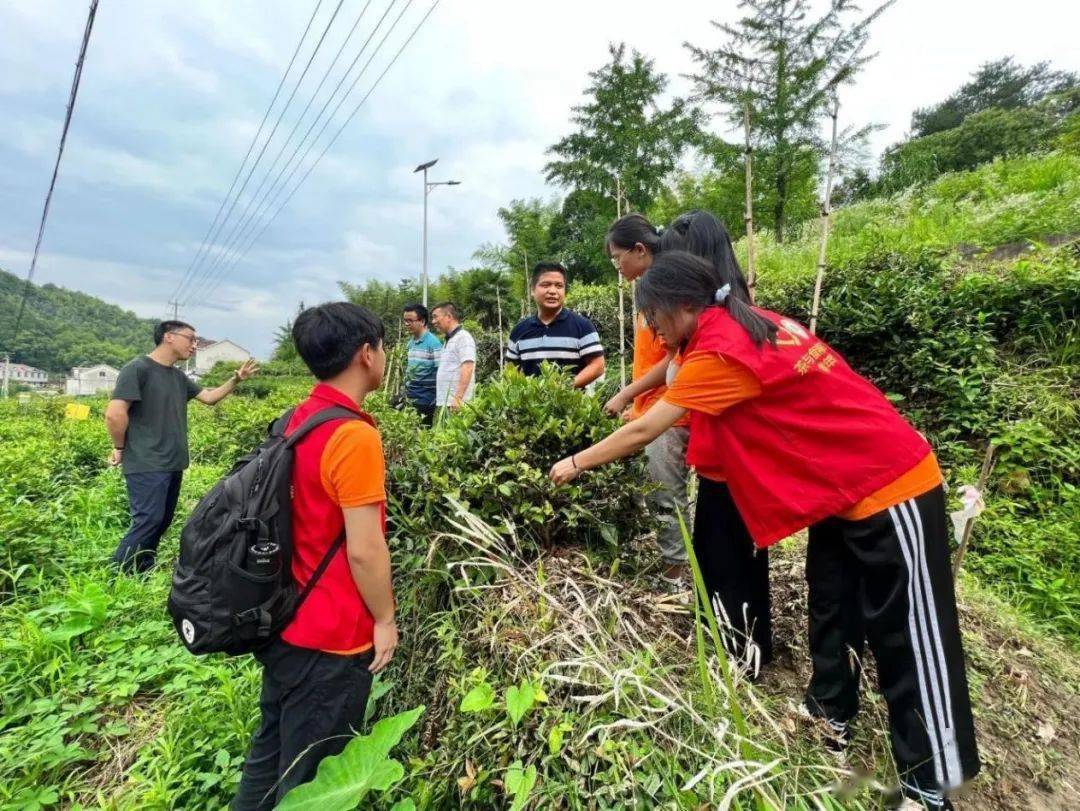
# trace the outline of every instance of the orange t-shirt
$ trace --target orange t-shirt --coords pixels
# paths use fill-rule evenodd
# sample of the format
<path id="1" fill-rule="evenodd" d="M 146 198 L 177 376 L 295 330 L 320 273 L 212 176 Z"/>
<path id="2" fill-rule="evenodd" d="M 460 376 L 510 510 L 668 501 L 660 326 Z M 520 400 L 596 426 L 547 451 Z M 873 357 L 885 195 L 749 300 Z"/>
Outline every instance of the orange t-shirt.
<path id="1" fill-rule="evenodd" d="M 384 460 L 380 434 L 377 428 L 362 420 L 353 420 L 341 424 L 334 432 L 324 448 L 320 461 L 320 479 L 323 487 L 330 499 L 343 509 L 379 504 L 386 502 Z M 349 655 L 362 652 L 372 647 L 370 643 L 348 650 L 327 650 L 323 652 L 343 655 Z"/>
<path id="2" fill-rule="evenodd" d="M 757 378 L 746 366 L 709 351 L 693 351 L 686 357 L 675 379 L 662 398 L 673 405 L 715 416 L 739 402 L 761 394 L 761 385 Z M 936 458 L 932 452 L 914 467 L 889 484 L 861 500 L 837 516 L 846 520 L 859 520 L 927 492 L 940 484 L 943 479 Z M 705 469 L 698 467 L 697 474 L 715 481 L 724 481 L 725 477 L 721 469 Z"/>
<path id="3" fill-rule="evenodd" d="M 756 376 L 747 368 L 740 363 L 725 359 L 714 353 L 705 351 L 694 351 L 682 359 L 682 363 L 671 385 L 662 396 L 663 400 L 675 406 L 712 415 L 716 415 L 743 400 L 758 396 L 761 392 L 761 386 Z M 700 468 L 696 470 L 701 477 L 720 482 L 727 480 L 719 468 Z"/>
<path id="4" fill-rule="evenodd" d="M 664 343 L 646 323 L 644 318 L 639 314 L 635 323 L 632 380 L 637 381 L 656 365 L 668 357 L 669 351 Z M 639 418 L 656 402 L 661 399 L 667 389 L 665 384 L 643 393 L 634 398 L 631 412 L 633 420 Z M 690 423 L 688 415 L 674 424 L 680 427 L 685 427 Z"/>

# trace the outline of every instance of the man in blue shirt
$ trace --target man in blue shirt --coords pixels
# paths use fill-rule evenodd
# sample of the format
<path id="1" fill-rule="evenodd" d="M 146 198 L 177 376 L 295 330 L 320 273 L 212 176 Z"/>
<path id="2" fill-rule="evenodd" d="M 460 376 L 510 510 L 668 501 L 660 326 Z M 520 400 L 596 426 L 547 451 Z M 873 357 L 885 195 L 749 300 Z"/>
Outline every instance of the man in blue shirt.
<path id="1" fill-rule="evenodd" d="M 407 345 L 407 361 L 405 377 L 405 397 L 412 407 L 420 414 L 427 425 L 432 426 L 436 407 L 436 380 L 440 357 L 443 347 L 441 342 L 428 328 L 429 313 L 426 307 L 420 304 L 410 304 L 403 309 L 403 321 L 406 328 L 412 336 Z"/>
<path id="2" fill-rule="evenodd" d="M 528 376 L 538 376 L 542 362 L 549 362 L 568 369 L 574 376 L 574 385 L 578 388 L 585 388 L 603 375 L 606 367 L 603 349 L 595 326 L 586 318 L 565 307 L 567 270 L 560 263 L 542 262 L 535 266 L 532 276 L 532 295 L 538 307 L 537 315 L 527 317 L 519 322 L 511 332 L 507 350 L 507 360 Z"/>

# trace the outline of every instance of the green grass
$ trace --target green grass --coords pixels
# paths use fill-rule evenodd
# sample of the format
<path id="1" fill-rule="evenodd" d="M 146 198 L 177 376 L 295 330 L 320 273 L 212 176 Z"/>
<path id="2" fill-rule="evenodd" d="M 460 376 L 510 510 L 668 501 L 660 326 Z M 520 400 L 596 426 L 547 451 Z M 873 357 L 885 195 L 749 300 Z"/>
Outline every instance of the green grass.
<path id="1" fill-rule="evenodd" d="M 891 197 L 862 202 L 833 213 L 827 263 L 832 268 L 872 263 L 878 256 L 889 255 L 914 259 L 966 245 L 988 249 L 1024 240 L 1038 241 L 1052 236 L 1080 234 L 1080 154 L 1054 153 L 1044 156 L 1031 156 L 995 161 L 971 172 L 946 175 L 926 187 Z M 778 245 L 768 232 L 759 236 L 757 251 L 759 285 L 763 290 L 811 279 L 816 272 L 819 238 L 818 224 L 808 223 L 801 238 Z M 741 261 L 745 261 L 745 239 L 737 247 Z"/>

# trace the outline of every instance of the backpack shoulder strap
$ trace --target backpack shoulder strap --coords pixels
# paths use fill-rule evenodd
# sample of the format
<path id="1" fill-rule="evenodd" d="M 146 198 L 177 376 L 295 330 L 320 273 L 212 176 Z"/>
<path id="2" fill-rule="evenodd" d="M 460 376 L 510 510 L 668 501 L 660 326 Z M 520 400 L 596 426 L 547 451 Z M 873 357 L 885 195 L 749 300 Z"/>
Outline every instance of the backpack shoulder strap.
<path id="1" fill-rule="evenodd" d="M 335 539 L 323 557 L 319 564 L 298 596 L 295 603 L 295 608 L 298 610 L 300 606 L 306 599 L 318 581 L 325 572 L 336 552 L 340 550 L 346 540 L 346 532 L 343 528 L 340 533 Z"/>
<path id="2" fill-rule="evenodd" d="M 268 427 L 268 432 L 271 436 L 278 437 L 284 437 L 288 425 L 296 408 L 290 408 L 279 417 L 270 423 Z"/>
<path id="3" fill-rule="evenodd" d="M 316 413 L 295 430 L 288 438 L 286 444 L 290 449 L 313 430 L 321 425 L 334 420 L 345 419 L 349 420 L 362 419 L 360 415 L 353 411 L 339 406 L 333 406 Z M 325 572 L 334 556 L 342 547 L 346 540 L 346 533 L 344 527 L 328 549 L 301 592 L 297 597 L 295 605 L 296 610 L 305 601 L 318 581 Z"/>
<path id="4" fill-rule="evenodd" d="M 291 448 L 295 445 L 314 429 L 330 421 L 344 419 L 361 419 L 360 415 L 353 411 L 339 406 L 334 406 L 315 413 L 289 435 L 287 441 L 287 447 Z"/>

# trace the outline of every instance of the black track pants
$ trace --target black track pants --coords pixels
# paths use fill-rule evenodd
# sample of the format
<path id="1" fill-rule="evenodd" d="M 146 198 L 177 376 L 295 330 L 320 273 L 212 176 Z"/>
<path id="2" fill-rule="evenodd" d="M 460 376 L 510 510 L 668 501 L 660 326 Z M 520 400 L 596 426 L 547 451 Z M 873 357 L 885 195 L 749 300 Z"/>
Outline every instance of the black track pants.
<path id="1" fill-rule="evenodd" d="M 848 722 L 858 708 L 859 663 L 865 638 L 876 660 L 881 690 L 888 705 L 892 747 L 905 793 L 934 803 L 943 792 L 975 776 L 979 767 L 949 556 L 944 491 L 938 488 L 857 522 L 830 518 L 810 528 L 806 567 L 809 590 L 809 644 L 814 670 L 807 693 L 807 707 L 814 713 L 835 722 Z"/>
<path id="2" fill-rule="evenodd" d="M 767 549 L 757 549 L 736 507 L 726 484 L 700 478 L 693 534 L 693 546 L 706 590 L 714 604 L 718 602 L 726 618 L 728 649 L 740 662 L 765 666 L 772 658 L 772 636 L 770 610 L 768 554 Z M 760 661 L 755 662 L 755 653 L 747 644 L 752 640 L 760 655 Z"/>

